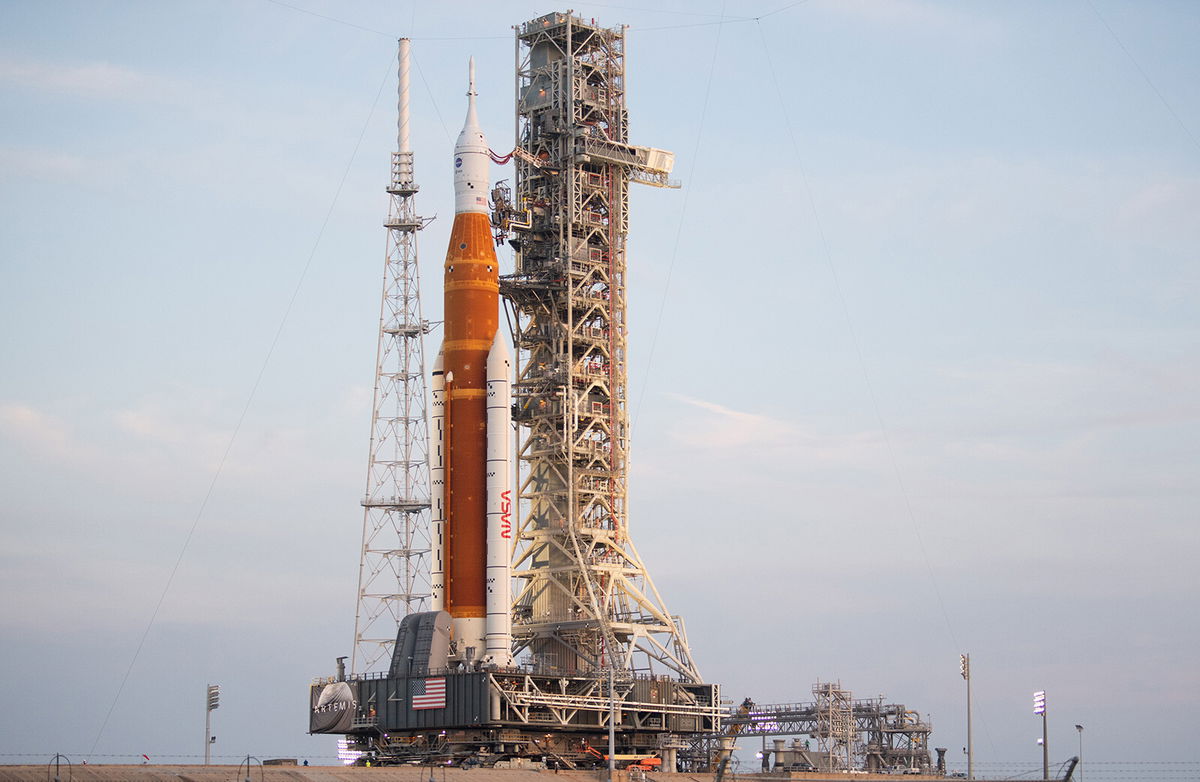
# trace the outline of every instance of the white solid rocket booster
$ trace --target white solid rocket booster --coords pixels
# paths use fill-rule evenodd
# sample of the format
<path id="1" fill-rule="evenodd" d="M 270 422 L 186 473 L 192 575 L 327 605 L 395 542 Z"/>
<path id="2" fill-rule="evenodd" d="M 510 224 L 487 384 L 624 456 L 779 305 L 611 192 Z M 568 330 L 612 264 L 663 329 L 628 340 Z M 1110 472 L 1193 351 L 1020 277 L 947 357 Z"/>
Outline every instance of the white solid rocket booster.
<path id="1" fill-rule="evenodd" d="M 430 442 L 429 447 L 430 496 L 431 504 L 431 561 L 430 565 L 431 599 L 430 610 L 439 611 L 444 609 L 445 564 L 444 559 L 445 495 L 445 381 L 443 365 L 443 354 L 440 349 L 432 368 L 431 381 L 431 399 L 429 427 Z"/>
<path id="2" fill-rule="evenodd" d="M 512 512 L 511 467 L 509 453 L 511 418 L 511 356 L 501 332 L 498 328 L 488 355 L 486 370 L 487 406 L 487 454 L 486 469 L 487 491 L 487 559 L 486 577 L 487 599 L 485 663 L 506 667 L 511 665 L 511 576 Z"/>

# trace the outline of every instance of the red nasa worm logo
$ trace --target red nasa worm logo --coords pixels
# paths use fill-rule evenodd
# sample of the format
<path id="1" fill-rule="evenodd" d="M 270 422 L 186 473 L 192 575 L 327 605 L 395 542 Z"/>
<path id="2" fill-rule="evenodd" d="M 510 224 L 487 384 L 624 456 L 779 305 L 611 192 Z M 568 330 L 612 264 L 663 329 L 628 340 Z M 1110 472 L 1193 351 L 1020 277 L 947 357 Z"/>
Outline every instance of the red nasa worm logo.
<path id="1" fill-rule="evenodd" d="M 510 509 L 511 505 L 510 498 L 510 490 L 504 490 L 501 495 L 501 502 L 500 533 L 502 538 L 507 539 L 511 539 L 511 526 Z"/>

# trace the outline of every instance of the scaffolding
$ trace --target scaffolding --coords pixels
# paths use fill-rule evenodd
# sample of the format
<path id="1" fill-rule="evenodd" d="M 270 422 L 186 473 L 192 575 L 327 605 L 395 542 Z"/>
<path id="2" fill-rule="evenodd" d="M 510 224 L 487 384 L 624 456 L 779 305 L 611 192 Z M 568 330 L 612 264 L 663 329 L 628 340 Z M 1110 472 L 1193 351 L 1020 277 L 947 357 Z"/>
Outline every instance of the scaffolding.
<path id="1" fill-rule="evenodd" d="M 813 736 L 818 740 L 818 751 L 822 757 L 824 771 L 847 771 L 852 767 L 856 736 L 850 692 L 841 688 L 840 684 L 816 682 L 812 690 L 816 704 L 817 719 Z"/>
<path id="2" fill-rule="evenodd" d="M 804 736 L 816 739 L 817 749 L 813 751 L 797 746 L 784 751 L 779 741 L 775 758 L 775 770 L 863 770 L 875 773 L 910 771 L 930 771 L 932 764 L 929 741 L 932 727 L 919 713 L 900 704 L 885 703 L 883 695 L 873 699 L 851 699 L 851 693 L 838 684 L 817 682 L 813 687 L 814 701 L 806 703 L 752 704 L 748 710 L 735 712 L 725 717 L 723 724 L 743 736 Z"/>
<path id="3" fill-rule="evenodd" d="M 667 611 L 629 537 L 627 479 L 629 444 L 626 302 L 626 246 L 630 181 L 668 188 L 673 155 L 662 150 L 629 145 L 625 90 L 625 27 L 604 28 L 569 14 L 552 13 L 519 25 L 516 36 L 517 149 L 514 202 L 522 220 L 512 223 L 516 270 L 501 280 L 518 351 L 514 419 L 518 424 L 518 483 L 521 511 L 513 573 L 523 583 L 514 601 L 514 649 L 539 671 L 582 676 L 613 668 L 622 675 L 672 674 L 687 682 L 701 681 L 687 644 L 683 623 Z"/>
<path id="4" fill-rule="evenodd" d="M 387 227 L 387 248 L 383 282 L 366 493 L 361 502 L 364 513 L 352 671 L 366 673 L 388 666 L 399 622 L 406 614 L 429 609 L 429 478 L 423 338 L 431 326 L 421 315 L 416 232 L 427 223 L 416 215 L 414 198 L 419 188 L 415 182 L 408 124 L 408 39 L 401 39 L 399 49 L 398 146 L 392 157 Z"/>

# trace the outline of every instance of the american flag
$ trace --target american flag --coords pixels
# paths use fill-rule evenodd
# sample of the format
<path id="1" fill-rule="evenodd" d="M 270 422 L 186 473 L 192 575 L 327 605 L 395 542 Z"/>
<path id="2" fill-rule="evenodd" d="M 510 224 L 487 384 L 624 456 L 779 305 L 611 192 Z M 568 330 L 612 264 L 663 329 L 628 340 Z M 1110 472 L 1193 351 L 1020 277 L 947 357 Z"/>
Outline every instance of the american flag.
<path id="1" fill-rule="evenodd" d="M 445 708 L 446 703 L 446 680 L 443 676 L 439 678 L 418 679 L 410 681 L 410 692 L 413 710 Z"/>

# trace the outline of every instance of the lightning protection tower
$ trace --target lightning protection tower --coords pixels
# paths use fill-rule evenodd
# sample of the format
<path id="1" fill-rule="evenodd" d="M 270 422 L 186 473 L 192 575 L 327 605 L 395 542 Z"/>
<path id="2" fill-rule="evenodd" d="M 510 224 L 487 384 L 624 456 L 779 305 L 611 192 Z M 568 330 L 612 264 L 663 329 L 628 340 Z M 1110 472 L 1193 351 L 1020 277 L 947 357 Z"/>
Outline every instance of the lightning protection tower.
<path id="1" fill-rule="evenodd" d="M 516 33 L 517 168 L 511 227 L 517 252 L 515 272 L 501 280 L 501 289 L 512 311 L 519 369 L 514 389 L 514 420 L 520 425 L 518 438 L 520 519 L 514 565 L 515 577 L 523 581 L 513 605 L 514 652 L 526 652 L 537 671 L 586 676 L 609 668 L 624 673 L 672 674 L 687 682 L 701 682 L 680 620 L 668 612 L 630 538 L 627 493 L 629 438 L 626 303 L 626 246 L 630 181 L 668 187 L 672 153 L 629 144 L 626 99 L 626 28 L 603 28 L 567 13 L 552 13 L 519 26 Z"/>
<path id="2" fill-rule="evenodd" d="M 416 215 L 414 198 L 418 190 L 413 171 L 413 156 L 409 139 L 409 39 L 399 40 L 398 147 L 392 157 L 389 212 L 386 220 L 387 238 L 366 493 L 362 501 L 364 517 L 352 671 L 361 674 L 389 665 L 398 624 L 405 615 L 429 608 L 429 507 L 428 441 L 423 337 L 431 327 L 421 316 L 416 232 L 427 222 Z"/>

